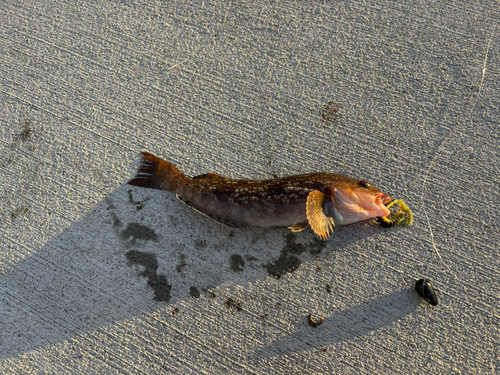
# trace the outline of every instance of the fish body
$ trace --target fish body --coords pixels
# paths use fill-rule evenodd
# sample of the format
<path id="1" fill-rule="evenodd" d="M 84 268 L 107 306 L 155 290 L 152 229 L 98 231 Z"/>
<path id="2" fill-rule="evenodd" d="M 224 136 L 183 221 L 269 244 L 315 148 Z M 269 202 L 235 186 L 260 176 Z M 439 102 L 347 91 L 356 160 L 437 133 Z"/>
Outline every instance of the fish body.
<path id="1" fill-rule="evenodd" d="M 143 151 L 140 168 L 135 178 L 128 182 L 132 185 L 165 190 L 176 193 L 180 200 L 204 214 L 231 227 L 239 228 L 248 226 L 267 227 L 288 227 L 293 231 L 298 232 L 310 226 L 316 234 L 322 238 L 327 238 L 334 225 L 344 225 L 367 219 L 386 216 L 391 213 L 385 205 L 393 199 L 366 182 L 331 173 L 313 173 L 266 180 L 236 180 L 210 173 L 190 178 L 186 176 L 172 164 Z"/>

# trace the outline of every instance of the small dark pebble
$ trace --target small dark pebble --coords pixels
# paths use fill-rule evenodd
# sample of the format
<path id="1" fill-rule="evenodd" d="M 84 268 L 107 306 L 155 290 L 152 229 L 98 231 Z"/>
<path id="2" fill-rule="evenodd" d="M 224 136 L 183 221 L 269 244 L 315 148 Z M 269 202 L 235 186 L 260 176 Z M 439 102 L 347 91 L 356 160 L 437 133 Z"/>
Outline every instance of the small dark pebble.
<path id="1" fill-rule="evenodd" d="M 432 284 L 430 280 L 426 279 L 421 279 L 416 282 L 415 287 L 416 290 L 423 299 L 430 304 L 434 306 L 438 305 L 439 301 L 436 293 Z"/>

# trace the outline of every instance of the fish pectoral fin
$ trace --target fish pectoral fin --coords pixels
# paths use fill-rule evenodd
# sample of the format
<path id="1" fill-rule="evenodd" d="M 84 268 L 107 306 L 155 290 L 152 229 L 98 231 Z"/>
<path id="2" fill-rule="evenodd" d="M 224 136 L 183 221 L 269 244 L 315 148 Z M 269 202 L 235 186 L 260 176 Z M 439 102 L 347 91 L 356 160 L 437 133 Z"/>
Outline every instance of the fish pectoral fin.
<path id="1" fill-rule="evenodd" d="M 311 192 L 308 196 L 306 204 L 306 213 L 309 224 L 316 235 L 325 240 L 329 237 L 331 229 L 332 233 L 335 226 L 333 218 L 326 216 L 323 207 L 326 197 L 322 192 L 316 190 Z"/>
<path id="2" fill-rule="evenodd" d="M 207 213 L 195 207 L 185 200 L 179 195 L 175 196 L 182 202 L 193 209 L 194 210 L 212 219 L 229 227 L 234 228 L 243 228 L 248 226 L 248 224 L 246 223 L 233 220 L 218 216 Z"/>
<path id="3" fill-rule="evenodd" d="M 294 232 L 300 232 L 307 228 L 309 225 L 309 223 L 307 222 L 298 222 L 291 226 L 287 228 Z"/>

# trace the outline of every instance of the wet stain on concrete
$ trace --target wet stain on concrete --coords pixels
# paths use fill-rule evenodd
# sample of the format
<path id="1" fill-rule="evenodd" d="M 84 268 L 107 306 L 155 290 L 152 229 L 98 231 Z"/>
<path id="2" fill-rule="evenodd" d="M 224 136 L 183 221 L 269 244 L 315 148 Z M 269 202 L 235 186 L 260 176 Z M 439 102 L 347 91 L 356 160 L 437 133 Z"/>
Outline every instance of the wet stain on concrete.
<path id="1" fill-rule="evenodd" d="M 25 118 L 22 123 L 22 129 L 20 135 L 19 135 L 22 140 L 25 141 L 29 140 L 32 130 L 30 127 L 29 120 Z"/>
<path id="2" fill-rule="evenodd" d="M 128 241 L 128 245 L 135 245 L 137 240 L 150 241 L 154 241 L 156 242 L 158 238 L 154 230 L 146 226 L 136 223 L 129 223 L 125 229 L 121 231 L 120 236 L 122 239 Z"/>
<path id="3" fill-rule="evenodd" d="M 229 297 L 224 303 L 227 308 L 233 308 L 237 310 L 237 311 L 241 311 L 242 310 L 242 306 L 241 302 L 236 302 L 233 298 Z"/>
<path id="4" fill-rule="evenodd" d="M 265 314 L 259 316 L 262 322 L 261 322 L 264 326 L 266 323 L 266 321 L 269 316 L 269 313 L 265 313 Z"/>
<path id="5" fill-rule="evenodd" d="M 170 215 L 169 218 L 169 220 L 172 226 L 174 227 L 178 226 L 178 221 L 179 221 L 177 217 L 173 215 Z"/>
<path id="6" fill-rule="evenodd" d="M 11 220 L 15 220 L 19 216 L 22 214 L 28 215 L 30 212 L 28 207 L 27 206 L 23 206 L 17 208 L 11 212 Z"/>
<path id="7" fill-rule="evenodd" d="M 194 286 L 191 286 L 190 289 L 190 293 L 191 297 L 196 298 L 196 299 L 200 297 L 200 293 L 198 289 Z"/>
<path id="8" fill-rule="evenodd" d="M 135 265 L 144 267 L 144 270 L 138 275 L 147 278 L 147 285 L 153 289 L 154 293 L 154 301 L 169 302 L 171 298 L 171 291 L 172 285 L 168 281 L 165 275 L 158 274 L 158 261 L 155 253 L 143 252 L 135 250 L 131 250 L 125 254 L 128 266 L 133 266 Z M 125 243 L 127 247 L 135 245 L 137 240 L 148 241 L 157 241 L 158 237 L 153 229 L 137 223 L 129 223 L 126 228 L 121 231 L 117 229 L 123 226 L 122 222 L 115 211 L 115 207 L 111 199 L 108 196 L 104 201 L 108 204 L 107 209 L 110 213 L 113 227 L 118 235 Z"/>
<path id="9" fill-rule="evenodd" d="M 312 244 L 304 245 L 296 242 L 297 235 L 293 233 L 290 233 L 285 237 L 286 243 L 282 250 L 279 258 L 275 262 L 264 265 L 264 268 L 268 271 L 269 275 L 277 279 L 281 278 L 285 273 L 290 272 L 290 273 L 296 271 L 302 263 L 300 259 L 296 256 L 301 254 L 308 250 L 311 255 L 318 255 L 326 246 L 326 242 L 316 239 L 314 239 Z"/>
<path id="10" fill-rule="evenodd" d="M 157 272 L 158 268 L 158 262 L 154 253 L 144 252 L 133 250 L 126 253 L 127 263 L 129 266 L 138 265 L 144 267 L 144 271 L 139 274 L 139 275 L 147 278 L 147 285 L 153 289 L 154 293 L 154 300 L 165 302 L 169 302 L 171 298 L 171 286 L 168 282 L 167 278 L 163 275 L 159 275 Z"/>
<path id="11" fill-rule="evenodd" d="M 112 225 L 113 225 L 114 228 L 118 228 L 122 227 L 123 223 L 122 222 L 117 215 L 115 211 L 114 212 L 115 207 L 112 201 L 109 197 L 106 197 L 105 200 L 108 205 L 107 210 L 111 211 L 110 212 L 111 217 L 113 221 Z"/>
<path id="12" fill-rule="evenodd" d="M 176 267 L 176 271 L 180 273 L 181 273 L 186 265 L 187 265 L 185 261 L 185 256 L 184 254 L 180 254 L 180 262 Z"/>
<path id="13" fill-rule="evenodd" d="M 195 242 L 195 246 L 197 250 L 205 249 L 208 245 L 207 241 L 205 240 L 196 240 Z"/>
<path id="14" fill-rule="evenodd" d="M 216 298 L 216 294 L 210 290 L 206 289 L 203 290 L 209 295 L 211 299 L 215 299 Z"/>
<path id="15" fill-rule="evenodd" d="M 235 272 L 239 272 L 243 271 L 245 264 L 243 257 L 237 254 L 233 254 L 230 258 L 230 266 L 231 270 Z"/>
<path id="16" fill-rule="evenodd" d="M 309 249 L 309 253 L 312 255 L 317 255 L 321 253 L 322 251 L 326 246 L 327 242 L 316 238 L 314 238 L 312 243 L 308 245 Z"/>
<path id="17" fill-rule="evenodd" d="M 327 125 L 330 125 L 334 123 L 336 119 L 340 116 L 339 112 L 341 107 L 339 103 L 335 101 L 329 101 L 324 107 L 321 112 L 321 114 L 322 122 Z"/>
<path id="18" fill-rule="evenodd" d="M 113 227 L 115 228 L 119 228 L 123 225 L 121 221 L 117 215 L 114 211 L 111 211 L 111 216 L 113 220 Z"/>
<path id="19" fill-rule="evenodd" d="M 282 253 L 278 259 L 273 263 L 268 263 L 264 266 L 268 272 L 270 276 L 271 276 L 277 279 L 281 278 L 284 274 L 288 272 L 290 273 L 295 271 L 298 269 L 302 262 L 295 256 L 282 251 Z"/>
<path id="20" fill-rule="evenodd" d="M 10 164 L 14 162 L 14 159 L 12 157 L 6 156 L 0 156 L 0 166 L 5 167 Z"/>
<path id="21" fill-rule="evenodd" d="M 17 136 L 13 143 L 11 145 L 12 149 L 13 148 L 18 146 L 20 142 L 24 142 L 29 141 L 33 131 L 30 126 L 29 120 L 27 118 L 23 118 L 21 121 L 21 131 Z"/>
<path id="22" fill-rule="evenodd" d="M 139 210 L 143 208 L 143 204 L 151 198 L 149 197 L 141 201 L 136 201 L 133 199 L 132 190 L 128 190 L 129 200 L 129 201 L 132 205 L 136 206 L 136 210 Z"/>

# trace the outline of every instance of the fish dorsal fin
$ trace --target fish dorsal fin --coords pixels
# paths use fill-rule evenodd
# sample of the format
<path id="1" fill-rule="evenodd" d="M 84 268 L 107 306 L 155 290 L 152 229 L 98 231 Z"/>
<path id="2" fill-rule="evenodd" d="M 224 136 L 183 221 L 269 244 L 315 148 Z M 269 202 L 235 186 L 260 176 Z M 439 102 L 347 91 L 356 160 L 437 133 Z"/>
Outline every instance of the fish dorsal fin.
<path id="1" fill-rule="evenodd" d="M 192 177 L 192 179 L 205 179 L 216 180 L 220 180 L 225 181 L 230 180 L 230 178 L 221 176 L 217 174 L 213 173 L 205 173 L 207 174 L 203 174 Z"/>
<path id="2" fill-rule="evenodd" d="M 309 225 L 309 223 L 307 222 L 298 222 L 293 225 L 293 226 L 287 228 L 289 229 L 293 232 L 300 232 L 307 228 Z"/>
<path id="3" fill-rule="evenodd" d="M 306 204 L 306 213 L 309 224 L 316 235 L 325 240 L 329 237 L 330 233 L 330 229 L 333 233 L 333 229 L 335 225 L 333 218 L 326 216 L 323 207 L 326 197 L 322 192 L 316 190 L 311 192 L 308 196 Z"/>
<path id="4" fill-rule="evenodd" d="M 221 217 L 204 212 L 199 209 L 195 207 L 185 200 L 179 195 L 175 196 L 182 202 L 196 211 L 212 219 L 229 227 L 234 228 L 243 228 L 248 226 L 248 224 Z"/>

